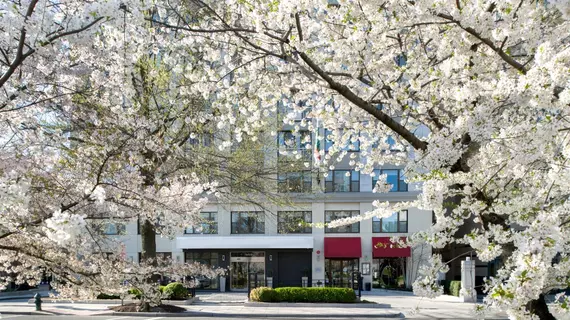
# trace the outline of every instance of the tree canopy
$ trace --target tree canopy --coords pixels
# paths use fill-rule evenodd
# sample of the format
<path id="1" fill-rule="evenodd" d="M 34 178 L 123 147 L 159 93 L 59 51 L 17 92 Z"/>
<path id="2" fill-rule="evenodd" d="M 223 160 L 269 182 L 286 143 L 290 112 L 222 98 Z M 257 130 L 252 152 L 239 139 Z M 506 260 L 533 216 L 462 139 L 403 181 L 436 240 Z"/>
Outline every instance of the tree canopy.
<path id="1" fill-rule="evenodd" d="M 376 209 L 356 219 L 386 216 L 399 209 L 412 206 L 435 211 L 436 222 L 431 228 L 414 235 L 408 245 L 426 243 L 437 249 L 451 243 L 470 245 L 482 262 L 502 258 L 502 267 L 486 282 L 486 306 L 507 310 L 511 318 L 552 318 L 547 309 L 535 307 L 545 300 L 543 294 L 570 286 L 570 232 L 568 147 L 570 92 L 569 3 L 565 1 L 478 1 L 462 0 L 310 1 L 238 1 L 192 0 L 147 3 L 110 1 L 100 4 L 75 1 L 59 5 L 40 0 L 14 6 L 8 1 L 0 3 L 0 13 L 13 19 L 2 19 L 0 46 L 2 50 L 0 85 L 3 91 L 1 106 L 4 133 L 2 193 L 5 216 L 25 216 L 27 223 L 3 224 L 11 227 L 6 234 L 21 232 L 29 225 L 44 225 L 28 211 L 30 180 L 22 177 L 50 151 L 52 132 L 35 130 L 39 118 L 50 116 L 43 108 L 49 105 L 65 110 L 76 105 L 72 97 L 80 90 L 87 91 L 119 114 L 126 101 L 135 101 L 138 94 L 130 76 L 142 56 L 154 54 L 173 79 L 169 94 L 178 108 L 192 97 L 208 99 L 216 130 L 228 130 L 238 140 L 254 138 L 284 102 L 294 111 L 284 121 L 299 130 L 308 129 L 322 139 L 319 125 L 330 130 L 327 138 L 335 142 L 327 154 L 321 149 L 321 170 L 348 155 L 354 168 L 368 175 L 387 162 L 405 165 L 406 178 L 423 184 L 421 196 L 411 203 L 375 203 Z M 414 286 L 415 293 L 431 297 L 443 293 L 436 281 L 436 274 L 446 266 L 436 254 Z M 78 199 L 66 201 L 43 192 L 46 213 L 63 212 Z M 344 146 L 357 141 L 361 144 L 360 156 L 349 155 Z M 568 298 L 560 293 L 556 308 L 568 313 Z M 97 188 L 91 183 L 83 200 L 97 198 Z M 235 140 L 226 138 L 219 148 L 230 148 Z M 298 123 L 293 119 L 302 113 L 305 118 Z M 9 164 L 18 159 L 17 171 Z M 53 163 L 61 156 L 52 152 Z M 141 122 L 146 131 L 153 127 Z"/>

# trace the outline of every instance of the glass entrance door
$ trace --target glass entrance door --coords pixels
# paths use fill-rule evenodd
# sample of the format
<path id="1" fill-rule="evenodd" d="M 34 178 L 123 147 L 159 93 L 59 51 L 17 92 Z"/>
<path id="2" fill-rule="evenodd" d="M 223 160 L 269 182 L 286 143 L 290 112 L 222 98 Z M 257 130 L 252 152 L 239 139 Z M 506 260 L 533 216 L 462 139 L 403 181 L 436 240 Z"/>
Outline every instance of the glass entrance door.
<path id="1" fill-rule="evenodd" d="M 248 279 L 252 280 L 252 286 L 256 275 L 257 275 L 257 285 L 262 287 L 265 283 L 265 252 L 230 252 L 230 264 L 231 268 L 230 277 L 230 289 L 233 291 L 247 291 L 248 287 Z"/>
<path id="2" fill-rule="evenodd" d="M 247 282 L 248 266 L 248 262 L 231 262 L 231 285 L 230 287 L 232 291 L 247 291 Z"/>

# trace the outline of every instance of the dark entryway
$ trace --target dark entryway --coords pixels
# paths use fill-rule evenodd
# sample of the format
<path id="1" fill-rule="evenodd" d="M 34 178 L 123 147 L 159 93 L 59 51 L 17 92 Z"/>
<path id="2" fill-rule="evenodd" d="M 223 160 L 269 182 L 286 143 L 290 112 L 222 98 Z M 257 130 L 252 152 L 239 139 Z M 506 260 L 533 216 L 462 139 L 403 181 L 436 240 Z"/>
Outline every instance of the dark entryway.
<path id="1" fill-rule="evenodd" d="M 373 274 L 373 287 L 378 288 L 403 288 L 405 285 L 406 258 L 402 257 L 396 258 L 381 258 L 373 259 L 372 276 Z"/>
<path id="2" fill-rule="evenodd" d="M 295 252 L 278 252 L 278 269 L 277 282 L 275 286 L 284 287 L 294 286 L 298 287 L 302 287 L 302 277 L 308 277 L 308 283 L 311 284 L 311 276 L 312 256 L 310 251 L 299 251 Z"/>

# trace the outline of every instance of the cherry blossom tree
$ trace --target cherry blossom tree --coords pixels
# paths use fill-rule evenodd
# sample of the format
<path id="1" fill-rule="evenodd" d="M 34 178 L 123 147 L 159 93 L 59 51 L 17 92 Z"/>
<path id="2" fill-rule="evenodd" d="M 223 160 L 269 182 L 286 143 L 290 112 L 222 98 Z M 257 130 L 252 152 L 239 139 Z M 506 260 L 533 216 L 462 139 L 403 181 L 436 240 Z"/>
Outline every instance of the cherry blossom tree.
<path id="1" fill-rule="evenodd" d="M 215 189 L 216 183 L 207 184 L 192 174 L 149 175 L 176 162 L 162 162 L 160 155 L 178 155 L 176 144 L 166 143 L 180 131 L 159 125 L 144 108 L 164 106 L 164 101 L 184 101 L 175 105 L 177 118 L 169 124 L 181 125 L 179 111 L 199 97 L 208 101 L 215 130 L 231 133 L 218 147 L 229 150 L 238 140 L 254 140 L 283 102 L 294 111 L 284 122 L 316 132 L 318 140 L 323 139 L 321 126 L 330 130 L 329 138 L 336 143 L 326 152 L 316 149 L 321 169 L 348 155 L 344 147 L 358 140 L 362 151 L 359 157 L 351 154 L 350 164 L 369 175 L 375 167 L 387 163 L 406 165 L 406 177 L 424 185 L 417 201 L 405 203 L 375 203 L 376 209 L 357 218 L 382 217 L 410 206 L 433 210 L 438 221 L 429 230 L 415 234 L 407 245 L 426 243 L 437 249 L 450 244 L 468 244 L 483 262 L 502 257 L 503 265 L 486 283 L 486 307 L 506 310 L 511 318 L 553 319 L 543 296 L 552 290 L 567 288 L 570 282 L 568 188 L 568 107 L 570 103 L 568 37 L 570 9 L 567 1 L 471 1 L 467 0 L 411 1 L 213 1 L 191 0 L 147 3 L 70 1 L 60 4 L 47 1 L 0 2 L 1 23 L 2 153 L 2 211 L 1 260 L 16 262 L 8 265 L 22 280 L 36 278 L 43 269 L 55 269 L 70 284 L 101 274 L 101 268 L 85 266 L 80 257 L 99 244 L 95 240 L 84 246 L 86 220 L 102 208 L 118 215 L 143 211 L 151 224 L 161 212 L 191 211 L 198 212 L 204 193 Z M 447 267 L 439 255 L 433 257 L 414 286 L 415 293 L 431 297 L 441 294 L 436 275 Z M 168 81 L 170 93 L 145 84 L 150 78 L 160 82 L 159 70 L 149 70 L 148 76 L 141 75 L 140 59 L 153 54 L 176 81 Z M 82 145 L 81 136 L 62 129 L 77 121 L 94 134 Z M 560 294 L 551 309 L 568 313 L 568 298 Z M 384 176 L 375 189 L 387 191 Z M 297 125 L 295 114 L 310 115 Z M 79 117 L 59 117 L 64 113 L 84 113 Z"/>
<path id="2" fill-rule="evenodd" d="M 453 243 L 468 244 L 482 261 L 491 261 L 501 256 L 503 263 L 497 274 L 487 280 L 485 306 L 506 310 L 511 318 L 553 319 L 543 296 L 552 290 L 567 288 L 570 280 L 568 191 L 568 124 L 570 51 L 568 47 L 570 7 L 567 1 L 470 1 L 466 0 L 416 1 L 387 0 L 383 1 L 223 1 L 191 0 L 157 5 L 157 15 L 152 18 L 154 24 L 177 34 L 180 39 L 176 46 L 199 47 L 207 61 L 222 60 L 227 68 L 210 69 L 202 75 L 202 90 L 220 92 L 212 105 L 221 110 L 234 110 L 236 103 L 242 113 L 253 115 L 253 124 L 259 119 L 256 115 L 273 112 L 283 96 L 293 100 L 294 114 L 311 107 L 311 117 L 297 125 L 317 131 L 316 120 L 332 132 L 329 137 L 336 142 L 327 154 L 319 150 L 325 166 L 347 155 L 342 147 L 358 140 L 361 146 L 361 156 L 350 160 L 356 169 L 369 174 L 375 166 L 387 163 L 405 164 L 407 179 L 423 183 L 423 193 L 416 201 L 407 203 L 375 203 L 377 209 L 357 218 L 382 217 L 412 205 L 434 211 L 437 221 L 429 230 L 416 234 L 410 243 L 426 243 L 437 249 Z M 417 294 L 433 297 L 442 293 L 436 275 L 447 268 L 440 256 L 434 256 L 414 288 Z M 554 309 L 568 313 L 568 298 L 559 294 Z M 233 121 L 229 115 L 217 125 L 222 128 Z"/>
<path id="3" fill-rule="evenodd" d="M 156 259 L 155 235 L 172 236 L 187 227 L 199 223 L 199 211 L 212 198 L 255 201 L 255 198 L 236 191 L 235 185 L 244 185 L 251 191 L 253 184 L 265 200 L 278 198 L 267 192 L 269 183 L 257 183 L 275 175 L 275 168 L 251 162 L 258 157 L 256 146 L 266 144 L 266 135 L 260 126 L 247 131 L 250 138 L 238 145 L 231 131 L 215 129 L 221 112 L 209 105 L 210 93 L 200 91 L 193 76 L 192 62 L 200 59 L 199 55 L 186 49 L 183 58 L 177 61 L 157 47 L 157 32 L 149 21 L 155 11 L 139 2 L 67 2 L 63 4 L 39 1 L 12 3 L 8 1 L 0 4 L 0 13 L 14 23 L 3 25 L 1 48 L 5 62 L 1 67 L 3 97 L 0 110 L 2 132 L 0 193 L 2 197 L 0 225 L 0 259 L 3 284 L 12 281 L 34 284 L 46 273 L 55 275 L 54 286 L 61 297 L 125 292 L 127 286 L 142 290 L 144 309 L 160 302 L 156 278 L 159 274 L 216 276 L 220 272 L 192 265 L 169 265 Z M 143 249 L 141 265 L 126 260 L 118 241 L 101 234 L 102 227 L 109 223 L 126 223 L 140 219 Z M 237 114 L 234 118 L 236 127 L 246 123 L 249 116 Z M 180 71 L 190 71 L 186 77 Z"/>

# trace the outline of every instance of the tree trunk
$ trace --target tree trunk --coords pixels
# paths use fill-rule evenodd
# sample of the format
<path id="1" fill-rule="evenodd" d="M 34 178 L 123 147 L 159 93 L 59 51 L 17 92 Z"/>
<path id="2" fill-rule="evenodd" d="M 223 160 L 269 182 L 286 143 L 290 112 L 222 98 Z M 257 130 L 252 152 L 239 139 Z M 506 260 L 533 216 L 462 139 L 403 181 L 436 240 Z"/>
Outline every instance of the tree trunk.
<path id="1" fill-rule="evenodd" d="M 145 219 L 140 228 L 142 247 L 141 259 L 143 260 L 150 259 L 154 260 L 153 261 L 152 265 L 157 266 L 156 256 L 156 231 L 154 226 L 150 220 Z M 149 279 L 149 282 L 158 282 L 160 279 L 160 275 L 153 274 Z"/>
<path id="2" fill-rule="evenodd" d="M 556 320 L 556 319 L 550 312 L 547 304 L 546 303 L 544 294 L 540 294 L 539 298 L 535 300 L 530 301 L 526 306 L 527 310 L 533 314 L 538 316 L 540 320 Z"/>
<path id="3" fill-rule="evenodd" d="M 152 223 L 148 219 L 144 219 L 140 227 L 141 240 L 142 244 L 142 251 L 141 256 L 142 260 L 151 259 L 156 259 L 156 232 Z"/>

